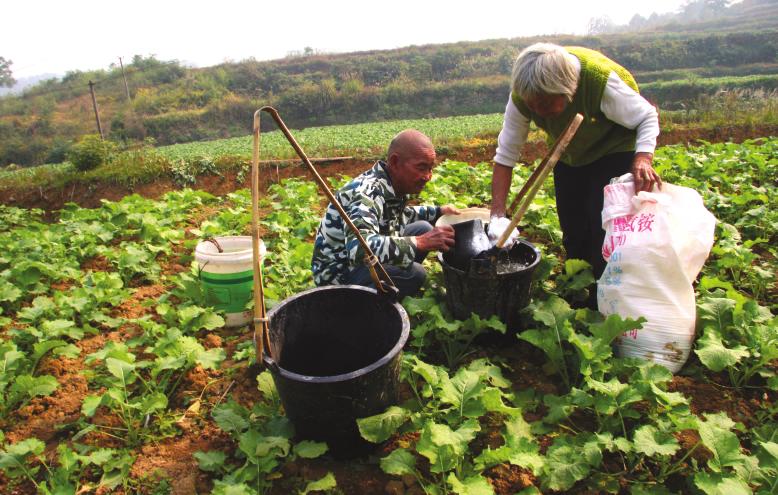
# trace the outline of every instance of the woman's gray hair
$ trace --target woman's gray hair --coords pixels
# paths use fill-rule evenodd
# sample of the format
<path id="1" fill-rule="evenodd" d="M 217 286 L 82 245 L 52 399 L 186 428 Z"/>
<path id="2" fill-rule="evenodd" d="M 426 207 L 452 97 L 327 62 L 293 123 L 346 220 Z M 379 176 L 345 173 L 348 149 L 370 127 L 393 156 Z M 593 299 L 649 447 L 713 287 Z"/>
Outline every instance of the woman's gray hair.
<path id="1" fill-rule="evenodd" d="M 560 46 L 549 43 L 536 43 L 524 49 L 518 56 L 513 66 L 512 79 L 512 89 L 525 101 L 539 95 L 565 95 L 571 102 L 577 86 L 578 74 L 574 63 L 569 58 L 568 52 Z"/>

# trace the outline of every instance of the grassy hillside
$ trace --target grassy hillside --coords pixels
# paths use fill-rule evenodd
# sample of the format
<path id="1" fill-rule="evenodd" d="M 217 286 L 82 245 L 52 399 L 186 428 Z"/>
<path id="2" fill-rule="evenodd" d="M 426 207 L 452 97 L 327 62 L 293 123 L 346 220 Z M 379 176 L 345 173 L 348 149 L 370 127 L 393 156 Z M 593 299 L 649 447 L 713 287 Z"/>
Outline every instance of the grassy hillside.
<path id="1" fill-rule="evenodd" d="M 61 81 L 49 80 L 34 87 L 21 96 L 0 98 L 0 166 L 12 163 L 23 165 L 62 162 L 74 139 L 97 130 L 87 82 L 94 81 L 103 129 L 109 139 L 127 143 L 149 140 L 161 145 L 244 135 L 250 132 L 252 112 L 261 105 L 272 104 L 278 108 L 291 128 L 400 119 L 480 114 L 502 112 L 507 98 L 510 68 L 519 49 L 542 39 L 564 44 L 584 45 L 602 51 L 635 73 L 645 95 L 665 110 L 687 110 L 721 91 L 744 92 L 774 101 L 778 82 L 778 2 L 751 2 L 731 17 L 688 24 L 686 32 L 674 32 L 678 25 L 672 23 L 666 30 L 592 36 L 566 36 L 505 39 L 437 45 L 415 46 L 400 49 L 332 55 L 312 54 L 265 62 L 250 60 L 202 69 L 188 69 L 176 61 L 163 61 L 137 56 L 125 67 L 131 99 L 127 98 L 120 69 L 68 73 Z"/>

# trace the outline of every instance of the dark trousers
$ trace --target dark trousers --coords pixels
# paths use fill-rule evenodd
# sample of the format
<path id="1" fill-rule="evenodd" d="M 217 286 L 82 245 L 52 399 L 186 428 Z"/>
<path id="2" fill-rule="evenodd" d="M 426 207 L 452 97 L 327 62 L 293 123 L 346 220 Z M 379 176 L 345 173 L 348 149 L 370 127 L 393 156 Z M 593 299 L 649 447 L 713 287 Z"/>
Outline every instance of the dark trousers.
<path id="1" fill-rule="evenodd" d="M 423 284 L 426 278 L 426 273 L 421 264 L 429 252 L 417 250 L 414 262 L 407 268 L 403 268 L 387 264 L 382 264 L 387 273 L 390 277 L 399 291 L 399 301 L 408 296 L 412 296 L 416 294 Z M 364 265 L 360 265 L 351 271 L 348 275 L 345 282 L 347 284 L 360 285 L 375 288 L 375 285 L 370 275 L 369 269 Z M 407 225 L 401 234 L 404 236 L 418 236 L 430 231 L 433 227 L 429 222 L 423 221 L 418 221 Z"/>
<path id="2" fill-rule="evenodd" d="M 592 163 L 581 167 L 571 167 L 559 161 L 554 170 L 554 182 L 558 215 L 563 235 L 563 243 L 568 259 L 576 258 L 585 260 L 592 265 L 595 278 L 599 279 L 605 269 L 606 263 L 602 256 L 601 251 L 605 233 L 602 227 L 601 213 L 603 206 L 603 189 L 609 182 L 611 178 L 620 176 L 630 171 L 634 155 L 634 152 L 620 152 L 607 155 Z"/>

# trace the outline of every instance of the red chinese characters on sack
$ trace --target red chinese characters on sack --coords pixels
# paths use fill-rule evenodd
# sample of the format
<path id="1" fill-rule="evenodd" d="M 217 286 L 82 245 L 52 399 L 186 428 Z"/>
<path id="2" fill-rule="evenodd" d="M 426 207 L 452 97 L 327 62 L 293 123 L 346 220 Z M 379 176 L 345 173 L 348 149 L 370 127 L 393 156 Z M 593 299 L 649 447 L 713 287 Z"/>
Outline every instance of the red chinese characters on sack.
<path id="1" fill-rule="evenodd" d="M 654 213 L 642 213 L 639 215 L 626 215 L 622 217 L 614 218 L 612 226 L 611 235 L 606 238 L 602 248 L 602 254 L 605 259 L 608 259 L 618 247 L 626 244 L 629 236 L 624 233 L 631 232 L 653 232 L 653 225 L 655 218 Z"/>

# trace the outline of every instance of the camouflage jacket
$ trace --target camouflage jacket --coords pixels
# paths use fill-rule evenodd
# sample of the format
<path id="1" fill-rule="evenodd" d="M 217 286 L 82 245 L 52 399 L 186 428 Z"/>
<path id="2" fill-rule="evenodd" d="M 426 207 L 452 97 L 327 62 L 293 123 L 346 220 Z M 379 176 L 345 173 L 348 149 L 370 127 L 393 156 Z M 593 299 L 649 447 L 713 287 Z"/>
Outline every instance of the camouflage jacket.
<path id="1" fill-rule="evenodd" d="M 401 233 L 407 224 L 424 219 L 432 223 L 440 216 L 440 208 L 433 206 L 406 206 L 408 198 L 396 196 L 389 176 L 386 171 L 387 164 L 379 160 L 374 166 L 351 181 L 336 193 L 336 197 L 380 262 L 400 267 L 408 267 L 414 260 L 416 249 L 411 237 L 402 237 Z M 345 277 L 355 268 L 363 264 L 364 252 L 357 238 L 342 219 L 336 208 L 329 204 L 316 234 L 312 263 L 312 270 L 316 286 L 345 283 Z"/>

